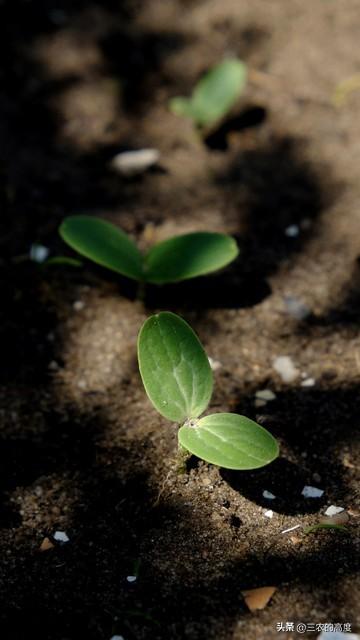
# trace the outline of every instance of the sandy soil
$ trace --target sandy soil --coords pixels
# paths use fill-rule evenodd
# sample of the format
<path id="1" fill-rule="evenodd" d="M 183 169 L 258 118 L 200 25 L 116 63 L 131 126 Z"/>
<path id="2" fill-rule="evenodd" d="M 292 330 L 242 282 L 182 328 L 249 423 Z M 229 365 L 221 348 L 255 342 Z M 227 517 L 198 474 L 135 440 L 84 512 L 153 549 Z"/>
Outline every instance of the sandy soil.
<path id="1" fill-rule="evenodd" d="M 1 435 L 0 458 L 1 639 L 22 640 L 32 635 L 40 640 L 108 640 L 115 633 L 127 640 L 224 640 L 298 638 L 297 632 L 278 633 L 277 622 L 351 623 L 353 631 L 360 631 L 357 523 L 360 515 L 358 480 L 360 394 L 359 135 L 357 127 L 360 91 L 350 92 L 340 107 L 333 102 L 337 85 L 360 70 L 358 0 L 271 1 L 209 0 L 71 2 L 46 0 L 40 6 L 20 0 L 0 3 L 2 64 L 0 201 L 1 207 Z M 238 411 L 264 424 L 281 442 L 281 458 L 267 468 L 252 473 L 226 472 L 191 458 L 185 474 L 178 474 L 175 463 L 176 431 L 150 407 L 142 389 L 136 364 L 136 336 L 145 317 L 158 309 L 171 309 L 184 316 L 198 333 L 209 355 L 218 363 L 212 409 Z M 144 305 L 129 282 L 87 263 L 82 269 L 43 268 L 24 259 L 32 243 L 41 242 L 55 255 L 66 251 L 56 231 L 61 219 L 72 213 L 92 213 L 119 224 L 145 248 L 157 240 L 189 230 L 221 230 L 236 236 L 242 253 L 237 261 L 222 273 L 183 285 L 148 290 Z M 200 75 L 225 55 L 238 55 L 249 64 L 249 85 L 231 116 L 240 117 L 241 127 L 205 144 L 189 124 L 168 112 L 168 98 L 189 92 Z M 125 180 L 109 169 L 109 161 L 118 150 L 148 146 L 161 150 L 161 166 L 136 179 Z M 321 531 L 307 535 L 302 528 L 317 522 L 329 504 L 343 506 L 350 514 L 347 532 Z M 248 612 L 242 590 L 272 585 L 278 588 L 264 611 Z M 300 374 L 291 384 L 285 384 L 273 367 L 275 357 L 290 355 Z M 310 314 L 301 321 L 291 316 L 286 302 L 290 296 L 307 305 Z M 276 399 L 259 408 L 255 392 L 266 388 L 275 392 Z M 321 499 L 306 499 L 300 494 L 305 484 L 324 489 Z M 66 531 L 70 541 L 62 544 L 53 540 L 55 531 Z M 38 551 L 45 536 L 55 543 L 49 551 Z M 298 225 L 298 237 L 286 236 L 289 225 Z M 264 489 L 277 496 L 272 502 L 262 497 Z M 307 378 L 314 378 L 314 386 L 302 386 Z"/>

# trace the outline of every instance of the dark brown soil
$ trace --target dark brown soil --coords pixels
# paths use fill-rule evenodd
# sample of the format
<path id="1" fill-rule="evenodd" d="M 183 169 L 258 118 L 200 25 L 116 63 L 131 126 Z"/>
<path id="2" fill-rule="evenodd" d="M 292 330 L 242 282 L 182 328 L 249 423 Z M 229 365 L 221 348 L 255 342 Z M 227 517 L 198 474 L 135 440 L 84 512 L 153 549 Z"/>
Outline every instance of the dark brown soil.
<path id="1" fill-rule="evenodd" d="M 297 638 L 297 632 L 278 633 L 277 622 L 351 623 L 353 631 L 360 631 L 357 521 L 360 514 L 357 471 L 360 413 L 360 249 L 360 142 L 358 122 L 360 92 L 354 90 L 340 107 L 332 100 L 338 84 L 360 72 L 359 0 L 264 1 L 226 0 L 128 0 L 42 0 L 3 0 L 0 4 L 1 93 L 0 108 L 1 302 L 1 423 L 0 466 L 1 640 L 109 640 L 115 633 L 127 640 L 221 640 Z M 218 366 L 212 409 L 238 411 L 266 425 L 281 442 L 281 458 L 267 468 L 252 473 L 226 472 L 191 458 L 185 474 L 175 471 L 176 430 L 151 409 L 140 383 L 136 361 L 136 336 L 142 322 L 155 309 L 174 309 L 191 323 Z M 147 291 L 146 306 L 136 300 L 133 285 L 87 263 L 82 269 L 41 267 L 25 259 L 31 244 L 41 242 L 55 255 L 66 251 L 56 232 L 61 219 L 70 213 L 90 213 L 118 223 L 143 246 L 176 233 L 203 229 L 224 231 L 237 236 L 241 257 L 223 273 L 191 283 Z M 187 122 L 175 117 L 167 109 L 168 98 L 190 91 L 200 74 L 225 55 L 238 55 L 250 65 L 248 88 L 228 121 L 204 143 Z M 119 150 L 154 146 L 162 152 L 160 168 L 128 181 L 111 172 L 108 161 Z M 351 513 L 347 532 L 325 531 L 305 535 L 303 527 L 317 522 L 329 504 L 343 506 Z M 248 612 L 241 590 L 276 585 L 275 595 L 264 611 Z M 297 379 L 286 385 L 272 367 L 275 357 L 289 354 L 300 372 Z M 305 320 L 297 320 L 288 313 L 286 301 L 292 295 L 312 310 Z M 254 400 L 257 389 L 273 389 L 276 399 L 259 408 Z M 325 490 L 321 499 L 306 499 L 300 494 L 305 484 Z M 53 541 L 54 532 L 61 530 L 71 538 L 66 544 Z M 291 225 L 299 226 L 299 236 L 289 238 L 284 231 Z M 38 551 L 45 537 L 54 542 L 52 550 Z M 266 488 L 278 497 L 270 502 L 261 495 Z M 269 507 L 275 512 L 272 520 L 263 515 Z M 311 376 L 315 386 L 301 386 Z"/>

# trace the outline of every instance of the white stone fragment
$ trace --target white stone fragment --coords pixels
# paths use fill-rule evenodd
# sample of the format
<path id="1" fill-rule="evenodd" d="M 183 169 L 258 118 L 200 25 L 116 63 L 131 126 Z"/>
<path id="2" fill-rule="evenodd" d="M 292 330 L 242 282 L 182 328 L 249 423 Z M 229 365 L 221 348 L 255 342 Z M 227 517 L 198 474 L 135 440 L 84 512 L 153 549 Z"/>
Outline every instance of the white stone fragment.
<path id="1" fill-rule="evenodd" d="M 73 307 L 75 311 L 80 311 L 84 309 L 85 305 L 84 301 L 80 300 L 78 300 L 73 303 Z"/>
<path id="2" fill-rule="evenodd" d="M 280 376 L 284 382 L 289 383 L 293 381 L 298 377 L 299 373 L 298 369 L 295 366 L 292 360 L 289 356 L 278 356 L 273 363 L 273 367 Z"/>
<path id="3" fill-rule="evenodd" d="M 301 386 L 304 387 L 310 387 L 314 386 L 316 381 L 315 380 L 314 378 L 307 378 L 301 382 Z"/>
<path id="4" fill-rule="evenodd" d="M 126 579 L 128 581 L 126 582 L 133 583 L 137 580 L 137 576 L 132 575 L 129 575 L 129 577 L 128 575 Z"/>
<path id="5" fill-rule="evenodd" d="M 284 302 L 287 312 L 293 317 L 298 320 L 303 320 L 311 314 L 311 309 L 301 300 L 291 295 L 285 295 L 284 298 Z"/>
<path id="6" fill-rule="evenodd" d="M 54 539 L 59 542 L 65 543 L 69 542 L 70 538 L 68 536 L 65 531 L 56 531 L 53 536 Z"/>
<path id="7" fill-rule="evenodd" d="M 297 529 L 301 527 L 301 525 L 299 524 L 297 525 L 296 525 L 287 529 L 284 530 L 280 533 L 284 534 L 292 531 Z"/>
<path id="8" fill-rule="evenodd" d="M 301 493 L 305 498 L 319 498 L 324 494 L 324 490 L 311 486 L 304 486 L 304 487 Z"/>
<path id="9" fill-rule="evenodd" d="M 264 400 L 265 402 L 274 400 L 276 397 L 275 393 L 269 389 L 264 389 L 256 391 L 255 396 L 258 399 Z"/>
<path id="10" fill-rule="evenodd" d="M 272 510 L 268 510 L 264 512 L 264 516 L 271 519 L 272 517 L 273 519 L 274 512 Z"/>
<path id="11" fill-rule="evenodd" d="M 222 366 L 222 364 L 218 361 L 210 357 L 208 357 L 208 359 L 210 366 L 213 371 L 215 371 L 221 368 Z"/>
<path id="12" fill-rule="evenodd" d="M 267 490 L 263 490 L 263 492 L 262 494 L 265 499 L 272 500 L 276 498 L 276 496 L 272 493 Z"/>
<path id="13" fill-rule="evenodd" d="M 117 154 L 111 161 L 111 167 L 122 175 L 129 177 L 143 173 L 148 169 L 153 166 L 159 161 L 160 155 L 159 151 L 156 149 L 149 148 L 145 149 L 128 151 Z"/>
<path id="14" fill-rule="evenodd" d="M 294 225 L 289 225 L 285 230 L 285 235 L 288 237 L 297 237 L 299 234 L 300 230 L 298 225 L 292 224 Z"/>
<path id="15" fill-rule="evenodd" d="M 349 633 L 340 631 L 323 631 L 317 636 L 316 640 L 360 640 L 360 635 L 358 634 Z"/>
<path id="16" fill-rule="evenodd" d="M 344 508 L 342 507 L 338 507 L 334 505 L 331 505 L 326 509 L 325 514 L 325 515 L 329 516 L 333 516 L 340 513 L 344 511 Z"/>
<path id="17" fill-rule="evenodd" d="M 39 244 L 32 244 L 30 248 L 29 256 L 32 261 L 39 263 L 43 263 L 47 258 L 49 254 L 49 249 L 43 245 Z"/>

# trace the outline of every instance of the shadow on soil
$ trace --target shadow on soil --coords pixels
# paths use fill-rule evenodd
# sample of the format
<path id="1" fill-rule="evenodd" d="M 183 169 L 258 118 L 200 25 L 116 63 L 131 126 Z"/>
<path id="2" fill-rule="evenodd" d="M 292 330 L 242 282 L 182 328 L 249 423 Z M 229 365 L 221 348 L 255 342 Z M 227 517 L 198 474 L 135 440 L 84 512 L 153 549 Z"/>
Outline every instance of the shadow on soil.
<path id="1" fill-rule="evenodd" d="M 0 585 L 0 595 L 6 603 L 0 615 L 4 640 L 26 640 L 30 630 L 40 639 L 73 640 L 84 634 L 91 640 L 99 640 L 117 633 L 131 640 L 174 638 L 227 638 L 237 622 L 247 615 L 240 590 L 266 584 L 296 583 L 306 590 L 316 586 L 316 604 L 328 607 L 329 586 L 341 568 L 342 576 L 355 571 L 355 544 L 352 531 L 340 537 L 335 531 L 321 534 L 315 551 L 279 546 L 278 535 L 262 540 L 236 560 L 224 550 L 220 560 L 216 550 L 222 535 L 196 505 L 194 510 L 175 492 L 162 498 L 157 507 L 158 482 L 151 476 L 156 454 L 148 442 L 128 439 L 124 445 L 105 448 L 98 444 L 106 422 L 101 407 L 90 414 L 79 414 L 74 406 L 42 417 L 44 424 L 41 431 L 1 439 L 2 489 L 8 496 L 13 488 L 41 483 L 53 474 L 67 474 L 69 504 L 73 504 L 68 531 L 70 542 L 43 554 L 23 543 L 3 560 L 3 581 Z M 265 469 L 245 474 L 221 470 L 223 480 L 250 500 L 284 514 L 302 514 L 318 509 L 323 502 L 316 500 L 316 508 L 298 496 L 304 482 L 310 484 L 314 472 L 321 474 L 321 482 L 327 489 L 326 499 L 346 497 L 347 489 L 337 454 L 352 443 L 359 413 L 359 387 L 349 389 L 315 390 L 296 390 L 281 394 L 267 409 L 266 424 L 283 443 L 283 448 L 295 463 L 282 458 Z M 245 540 L 240 519 L 230 521 L 240 549 Z M 265 487 L 278 497 L 269 505 L 260 494 Z M 54 530 L 31 532 L 40 543 L 43 536 L 52 534 Z M 14 512 L 7 526 L 21 526 Z M 127 582 L 128 575 L 137 575 L 136 582 Z"/>
<path id="2" fill-rule="evenodd" d="M 194 516 L 176 496 L 155 506 L 158 488 L 151 471 L 156 463 L 146 441 L 102 450 L 96 439 L 105 426 L 102 414 L 81 415 L 73 408 L 64 419 L 51 385 L 47 366 L 54 356 L 61 364 L 61 345 L 57 338 L 58 324 L 51 305 L 51 280 L 25 264 L 15 268 L 3 263 L 2 299 L 6 302 L 2 325 L 1 379 L 9 384 L 0 391 L 6 401 L 6 424 L 1 437 L 1 491 L 3 495 L 1 553 L 3 568 L 0 584 L 2 639 L 23 640 L 33 634 L 40 640 L 105 639 L 117 632 L 129 640 L 228 638 L 239 617 L 246 615 L 240 589 L 274 582 L 297 581 L 312 590 L 315 584 L 319 602 L 340 567 L 345 575 L 354 571 L 356 553 L 351 535 L 340 539 L 329 532 L 318 553 L 279 552 L 276 547 L 248 552 L 242 560 L 213 557 L 201 536 L 210 533 L 215 540 L 217 532 L 200 511 Z M 29 54 L 35 36 L 56 31 L 90 6 L 86 1 L 36 4 L 20 1 L 0 4 L 1 23 L 7 27 L 0 44 L 5 66 L 1 81 L 5 95 L 1 109 L 5 117 L 1 135 L 6 171 L 0 173 L 2 216 L 2 260 L 27 251 L 30 244 L 37 240 L 52 244 L 58 222 L 74 209 L 91 211 L 126 200 L 121 182 L 109 189 L 108 176 L 96 154 L 84 154 L 57 144 L 58 120 L 48 104 L 60 87 Z M 239 240 L 242 251 L 240 259 L 225 273 L 184 286 L 181 294 L 190 308 L 212 307 L 215 287 L 223 308 L 256 304 L 270 292 L 266 280 L 283 261 L 302 249 L 310 231 L 302 226 L 304 215 L 314 224 L 324 205 L 323 192 L 310 167 L 299 160 L 294 140 L 275 140 L 262 148 L 243 152 L 217 180 L 226 200 L 239 209 Z M 351 444 L 359 411 L 359 388 L 287 392 L 266 408 L 266 424 L 285 443 L 292 461 L 280 460 L 271 469 L 241 477 L 236 474 L 223 474 L 225 481 L 253 501 L 263 505 L 259 487 L 277 492 L 282 501 L 278 508 L 282 513 L 307 512 L 300 502 L 297 507 L 282 491 L 284 481 L 294 501 L 301 483 L 319 472 L 323 484 L 345 497 L 347 490 L 335 451 L 338 445 Z M 67 490 L 70 504 L 76 503 L 69 517 L 69 543 L 42 554 L 37 552 L 38 541 L 54 532 L 20 527 L 21 514 L 11 501 L 12 493 L 51 479 L 52 474 L 65 474 L 71 481 Z M 129 46 L 146 46 L 140 54 L 134 47 L 131 74 L 138 68 L 146 85 L 144 59 L 150 41 L 145 34 L 127 35 Z M 160 58 L 182 42 L 156 39 L 151 74 L 159 69 Z M 90 5 L 104 8 L 110 18 L 117 13 L 127 25 L 133 3 L 124 3 L 120 11 L 117 1 Z M 180 289 L 163 291 L 152 304 L 179 305 Z M 64 279 L 63 296 L 70 295 L 73 282 L 82 277 L 81 272 Z M 288 238 L 283 230 L 294 224 L 303 229 L 297 238 Z M 118 55 L 112 40 L 104 38 L 104 53 Z M 139 571 L 138 580 L 130 584 L 125 578 Z M 134 99 L 133 87 L 128 83 L 128 104 Z M 242 527 L 233 525 L 241 542 Z M 300 462 L 303 452 L 308 453 L 303 466 Z"/>
<path id="3" fill-rule="evenodd" d="M 360 257 L 356 262 L 352 273 L 348 281 L 344 286 L 337 303 L 324 314 L 319 316 L 311 315 L 301 324 L 300 331 L 305 334 L 310 334 L 314 329 L 318 328 L 330 331 L 335 327 L 341 326 L 350 328 L 353 327 L 357 332 L 360 322 Z"/>
<path id="4" fill-rule="evenodd" d="M 249 106 L 241 111 L 239 114 L 229 118 L 215 130 L 210 133 L 205 139 L 204 142 L 209 149 L 225 151 L 229 148 L 228 138 L 231 133 L 244 131 L 250 128 L 256 127 L 262 124 L 266 118 L 266 109 L 261 106 Z"/>
<path id="5" fill-rule="evenodd" d="M 40 242 L 62 253 L 65 249 L 57 237 L 56 229 L 63 217 L 74 212 L 97 213 L 111 207 L 130 210 L 146 190 L 151 173 L 129 183 L 111 172 L 105 161 L 115 149 L 136 148 L 138 141 L 127 139 L 123 132 L 117 142 L 85 152 L 68 143 L 60 143 L 58 136 L 62 121 L 54 106 L 64 87 L 79 81 L 71 75 L 54 80 L 33 53 L 38 37 L 72 27 L 85 34 L 93 11 L 99 11 L 99 36 L 91 32 L 94 43 L 101 51 L 105 61 L 101 73 L 121 86 L 125 109 L 144 105 L 143 91 L 150 100 L 159 82 L 168 90 L 169 79 L 161 75 L 161 62 L 185 44 L 177 33 L 148 33 L 133 26 L 132 19 L 137 7 L 131 1 L 120 6 L 109 0 L 103 3 L 67 2 L 56 3 L 46 2 L 33 15 L 26 2 L 4 2 L 0 8 L 1 21 L 8 26 L 1 45 L 5 63 L 2 80 L 5 99 L 0 106 L 5 124 L 0 132 L 6 169 L 0 176 L 0 196 L 3 200 L 1 244 L 3 259 L 25 253 L 33 242 Z M 241 251 L 239 259 L 225 271 L 215 276 L 161 289 L 149 288 L 147 303 L 150 308 L 182 306 L 195 309 L 248 307 L 260 302 L 272 292 L 267 280 L 283 261 L 301 251 L 314 228 L 331 190 L 328 185 L 323 189 L 320 178 L 302 157 L 296 141 L 289 138 L 272 138 L 267 144 L 259 142 L 253 150 L 246 149 L 215 177 L 216 186 L 223 194 L 225 220 L 227 202 L 232 212 L 238 210 L 238 241 Z M 265 107 L 250 107 L 226 123 L 217 135 L 224 140 L 231 127 L 240 130 L 261 125 L 266 117 Z M 261 40 L 263 35 L 245 28 L 240 40 L 245 52 L 255 46 L 257 37 Z M 287 237 L 286 228 L 298 225 L 299 231 L 297 237 Z M 129 230 L 136 235 L 139 231 L 135 219 Z M 103 270 L 103 277 L 112 278 Z M 117 118 L 121 119 L 121 104 Z M 18 22 L 18 9 L 22 18 Z"/>
<path id="6" fill-rule="evenodd" d="M 256 150 L 245 151 L 233 161 L 229 170 L 217 178 L 219 187 L 223 192 L 225 201 L 238 209 L 240 231 L 236 237 L 240 250 L 240 255 L 232 264 L 220 273 L 177 284 L 160 287 L 148 286 L 145 302 L 149 309 L 164 308 L 178 308 L 203 310 L 210 308 L 238 308 L 255 306 L 272 293 L 268 279 L 284 261 L 291 259 L 303 250 L 308 240 L 314 232 L 318 218 L 331 200 L 335 198 L 336 185 L 330 185 L 325 189 L 321 179 L 301 156 L 295 140 L 288 137 L 274 139 L 264 147 L 259 146 Z M 289 236 L 289 230 L 295 230 L 295 237 Z"/>
<path id="7" fill-rule="evenodd" d="M 45 1 L 33 8 L 24 0 L 6 1 L 0 5 L 0 23 L 2 27 L 0 46 L 2 61 L 1 77 L 3 93 L 0 105 L 0 136 L 4 167 L 0 173 L 0 202 L 2 206 L 1 233 L 2 259 L 25 253 L 32 242 L 41 242 L 56 249 L 55 230 L 67 212 L 102 209 L 121 202 L 124 207 L 133 196 L 127 194 L 123 181 L 112 175 L 104 162 L 104 150 L 87 153 L 73 145 L 59 140 L 59 131 L 64 122 L 55 107 L 64 89 L 75 86 L 82 78 L 70 73 L 63 77 L 51 77 L 46 66 L 39 61 L 36 50 L 40 38 L 72 30 L 102 53 L 104 60 L 103 67 L 90 71 L 95 79 L 112 77 L 113 82 L 121 91 L 125 103 L 133 110 L 136 98 L 142 103 L 142 97 L 136 91 L 147 91 L 148 100 L 152 94 L 151 83 L 156 75 L 161 82 L 160 62 L 174 48 L 181 46 L 180 38 L 175 34 L 148 34 L 133 27 L 132 18 L 138 9 L 135 2 L 125 0 L 121 3 L 110 0 L 103 2 L 67 1 Z M 132 147 L 125 133 L 117 142 L 116 150 Z M 121 122 L 122 116 L 119 103 L 117 118 Z"/>
<path id="8" fill-rule="evenodd" d="M 331 492 L 339 499 L 346 499 L 346 485 L 344 481 L 344 468 L 338 452 L 349 450 L 358 438 L 358 417 L 360 409 L 360 401 L 359 386 L 346 388 L 295 389 L 290 391 L 277 393 L 276 400 L 267 403 L 262 416 L 255 416 L 251 401 L 244 400 L 235 412 L 243 412 L 267 427 L 285 448 L 288 459 L 281 457 L 267 467 L 246 473 L 222 470 L 221 475 L 230 486 L 252 501 L 264 507 L 272 508 L 276 512 L 287 514 L 302 514 L 315 512 L 331 498 Z M 327 492 L 319 499 L 306 499 L 300 494 L 305 484 L 320 488 L 327 487 Z M 276 500 L 268 500 L 261 495 L 266 489 L 276 496 Z"/>

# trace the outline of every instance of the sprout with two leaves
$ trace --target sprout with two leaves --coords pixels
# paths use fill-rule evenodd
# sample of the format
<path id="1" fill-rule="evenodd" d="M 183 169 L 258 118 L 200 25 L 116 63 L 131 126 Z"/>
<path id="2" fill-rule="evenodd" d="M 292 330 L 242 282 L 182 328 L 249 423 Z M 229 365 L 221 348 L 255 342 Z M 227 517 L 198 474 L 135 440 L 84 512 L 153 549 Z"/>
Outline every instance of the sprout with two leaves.
<path id="1" fill-rule="evenodd" d="M 83 215 L 67 217 L 62 223 L 59 230 L 61 236 L 66 243 L 81 255 L 102 266 L 141 283 L 149 283 L 159 285 L 181 281 L 210 273 L 222 268 L 235 259 L 239 252 L 236 242 L 232 237 L 220 233 L 204 232 L 196 232 L 177 236 L 156 244 L 144 255 L 140 251 L 134 242 L 124 231 L 110 223 L 99 218 Z"/>
<path id="2" fill-rule="evenodd" d="M 279 452 L 278 443 L 268 431 L 247 417 L 232 413 L 216 413 L 200 417 L 207 408 L 211 398 L 213 386 L 213 375 L 207 356 L 198 338 L 189 325 L 180 317 L 170 312 L 162 312 L 147 319 L 141 329 L 138 339 L 138 357 L 140 373 L 147 394 L 152 404 L 162 416 L 181 425 L 178 434 L 178 441 L 181 448 L 205 461 L 225 468 L 237 470 L 248 470 L 263 467 L 277 458 Z"/>
<path id="3" fill-rule="evenodd" d="M 227 115 L 238 99 L 246 84 L 247 72 L 246 66 L 241 60 L 235 59 L 227 59 L 214 67 L 200 79 L 193 92 L 189 98 L 185 97 L 176 97 L 171 99 L 169 105 L 170 110 L 175 114 L 192 120 L 194 124 L 200 129 L 214 126 L 218 122 Z"/>

